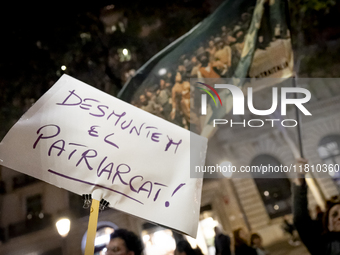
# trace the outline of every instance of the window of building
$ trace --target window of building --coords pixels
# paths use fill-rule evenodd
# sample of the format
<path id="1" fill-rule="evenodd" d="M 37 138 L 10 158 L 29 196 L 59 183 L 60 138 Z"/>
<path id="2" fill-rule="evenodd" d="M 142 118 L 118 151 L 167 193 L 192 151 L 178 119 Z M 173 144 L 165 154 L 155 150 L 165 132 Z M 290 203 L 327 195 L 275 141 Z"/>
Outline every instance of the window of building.
<path id="1" fill-rule="evenodd" d="M 42 202 L 42 198 L 41 194 L 37 194 L 39 195 L 30 196 L 26 198 L 26 216 L 28 220 L 32 220 L 41 219 L 45 216 L 44 215 L 42 211 L 43 207 Z"/>
<path id="2" fill-rule="evenodd" d="M 271 219 L 285 215 L 291 213 L 291 191 L 290 182 L 284 172 L 280 171 L 279 172 L 269 173 L 269 172 L 264 174 L 260 173 L 252 173 L 255 182 L 260 194 L 265 207 L 268 214 Z M 265 166 L 280 167 L 281 163 L 274 157 L 270 155 L 263 154 L 256 157 L 251 161 L 251 166 Z"/>
<path id="3" fill-rule="evenodd" d="M 324 164 L 340 165 L 340 135 L 328 135 L 320 140 L 318 147 L 318 153 Z M 333 172 L 329 172 L 329 174 L 337 185 L 339 188 L 340 186 L 340 172 L 332 171 Z"/>

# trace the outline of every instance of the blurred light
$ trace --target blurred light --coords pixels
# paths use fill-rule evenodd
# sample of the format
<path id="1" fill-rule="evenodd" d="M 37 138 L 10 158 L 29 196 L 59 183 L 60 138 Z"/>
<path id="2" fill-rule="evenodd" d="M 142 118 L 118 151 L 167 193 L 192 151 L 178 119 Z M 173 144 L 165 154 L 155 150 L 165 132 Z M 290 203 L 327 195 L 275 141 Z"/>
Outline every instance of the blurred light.
<path id="1" fill-rule="evenodd" d="M 106 235 L 102 235 L 95 238 L 95 246 L 99 246 L 105 244 L 105 245 L 109 243 L 110 241 L 110 234 Z"/>
<path id="2" fill-rule="evenodd" d="M 231 178 L 232 176 L 232 163 L 228 161 L 225 161 L 221 163 L 220 166 L 222 170 L 221 171 L 224 177 L 225 176 L 227 178 Z M 224 172 L 223 170 L 224 168 Z"/>
<path id="3" fill-rule="evenodd" d="M 32 219 L 32 214 L 28 214 L 27 217 L 27 219 L 30 219 L 28 220 Z"/>
<path id="4" fill-rule="evenodd" d="M 62 65 L 61 68 L 61 70 L 65 71 L 67 68 L 65 65 Z"/>
<path id="5" fill-rule="evenodd" d="M 267 191 L 265 191 L 264 194 L 265 196 L 269 196 L 269 192 Z"/>
<path id="6" fill-rule="evenodd" d="M 277 210 L 279 209 L 279 206 L 278 205 L 274 205 L 274 209 Z"/>
<path id="7" fill-rule="evenodd" d="M 218 224 L 219 223 L 212 218 L 211 216 L 200 221 L 202 228 L 203 228 L 204 236 L 209 239 L 209 238 L 213 238 L 215 236 L 214 227 L 216 227 Z"/>
<path id="8" fill-rule="evenodd" d="M 41 212 L 40 214 L 39 212 L 39 217 L 40 219 L 44 218 L 44 214 Z"/>
<path id="9" fill-rule="evenodd" d="M 128 49 L 124 48 L 122 49 L 118 49 L 118 53 L 120 61 L 121 62 L 127 61 L 131 60 L 131 53 Z"/>
<path id="10" fill-rule="evenodd" d="M 148 235 L 144 235 L 143 237 L 143 241 L 146 242 L 148 242 L 150 240 L 150 236 Z"/>
<path id="11" fill-rule="evenodd" d="M 124 22 L 119 22 L 118 24 L 120 28 L 121 32 L 125 33 L 123 32 L 125 32 L 125 27 L 123 23 Z"/>
<path id="12" fill-rule="evenodd" d="M 124 56 L 127 56 L 128 54 L 128 50 L 127 49 L 123 49 L 122 52 Z"/>
<path id="13" fill-rule="evenodd" d="M 115 6 L 113 5 L 109 5 L 104 8 L 108 10 L 114 9 Z"/>
<path id="14" fill-rule="evenodd" d="M 167 71 L 165 68 L 161 68 L 158 73 L 160 76 L 165 75 Z"/>
<path id="15" fill-rule="evenodd" d="M 58 220 L 56 223 L 57 230 L 59 234 L 63 237 L 66 237 L 68 235 L 70 228 L 70 220 L 66 218 L 61 218 L 63 219 Z"/>

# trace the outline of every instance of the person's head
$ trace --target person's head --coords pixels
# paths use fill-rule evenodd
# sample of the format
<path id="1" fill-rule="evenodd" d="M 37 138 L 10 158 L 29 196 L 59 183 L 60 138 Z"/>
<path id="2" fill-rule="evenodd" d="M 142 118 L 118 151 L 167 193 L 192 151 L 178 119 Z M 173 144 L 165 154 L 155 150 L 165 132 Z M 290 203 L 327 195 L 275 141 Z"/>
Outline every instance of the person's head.
<path id="1" fill-rule="evenodd" d="M 200 61 L 203 67 L 207 67 L 209 63 L 209 52 L 205 52 L 205 54 L 203 54 L 199 57 L 199 61 Z"/>
<path id="2" fill-rule="evenodd" d="M 147 99 L 150 100 L 153 96 L 154 95 L 152 91 L 150 90 L 146 90 L 145 94 Z"/>
<path id="3" fill-rule="evenodd" d="M 233 232 L 235 244 L 235 246 L 238 246 L 244 244 L 248 244 L 248 235 L 246 231 L 242 228 L 239 228 L 237 229 Z"/>
<path id="4" fill-rule="evenodd" d="M 215 45 L 218 49 L 222 49 L 224 45 L 224 43 L 222 39 L 223 38 L 217 37 L 215 39 Z"/>
<path id="5" fill-rule="evenodd" d="M 107 248 L 106 254 L 109 255 L 141 255 L 144 247 L 139 237 L 134 233 L 125 229 L 117 229 L 112 233 L 110 237 L 110 241 L 106 248 Z"/>
<path id="6" fill-rule="evenodd" d="M 176 82 L 181 82 L 182 81 L 182 77 L 181 72 L 178 71 L 176 74 L 175 79 Z"/>
<path id="7" fill-rule="evenodd" d="M 315 208 L 315 210 L 317 214 L 322 213 L 322 210 L 320 206 L 318 205 L 316 205 Z"/>
<path id="8" fill-rule="evenodd" d="M 147 103 L 146 97 L 143 93 L 142 96 L 141 94 L 139 98 L 141 105 L 146 105 Z"/>
<path id="9" fill-rule="evenodd" d="M 219 227 L 217 226 L 214 227 L 215 236 L 219 235 L 220 233 L 221 235 L 221 231 Z"/>
<path id="10" fill-rule="evenodd" d="M 256 233 L 253 233 L 250 238 L 250 240 L 251 246 L 260 247 L 262 247 L 262 240 L 261 236 Z"/>
<path id="11" fill-rule="evenodd" d="M 182 240 L 177 243 L 176 248 L 175 254 L 178 255 L 195 255 L 195 251 L 191 246 L 189 242 L 185 240 Z"/>
<path id="12" fill-rule="evenodd" d="M 164 79 L 160 79 L 159 83 L 160 87 L 160 89 L 164 89 L 165 87 L 165 80 Z"/>
<path id="13" fill-rule="evenodd" d="M 330 203 L 329 204 L 328 208 L 324 215 L 324 228 L 330 232 L 340 232 L 340 201 L 338 200 Z"/>
<path id="14" fill-rule="evenodd" d="M 196 56 L 192 56 L 191 61 L 193 65 L 196 65 L 198 62 Z"/>

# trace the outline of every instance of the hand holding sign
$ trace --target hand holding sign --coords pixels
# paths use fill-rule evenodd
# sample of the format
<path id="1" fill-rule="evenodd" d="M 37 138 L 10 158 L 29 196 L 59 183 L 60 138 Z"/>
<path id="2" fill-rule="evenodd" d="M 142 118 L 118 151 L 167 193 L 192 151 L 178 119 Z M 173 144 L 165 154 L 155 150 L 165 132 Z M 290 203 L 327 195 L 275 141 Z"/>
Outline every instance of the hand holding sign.
<path id="1" fill-rule="evenodd" d="M 109 202 L 109 206 L 163 225 L 176 229 L 192 236 L 196 236 L 199 214 L 202 179 L 190 179 L 190 162 L 200 165 L 204 162 L 207 143 L 206 139 L 121 101 L 69 76 L 65 75 L 29 109 L 7 134 L 0 145 L 0 164 L 79 194 L 92 194 L 93 198 L 99 200 L 104 199 Z M 196 153 L 190 153 L 190 144 L 193 140 L 199 146 L 195 146 Z M 190 155 L 197 155 L 197 158 L 190 158 Z"/>

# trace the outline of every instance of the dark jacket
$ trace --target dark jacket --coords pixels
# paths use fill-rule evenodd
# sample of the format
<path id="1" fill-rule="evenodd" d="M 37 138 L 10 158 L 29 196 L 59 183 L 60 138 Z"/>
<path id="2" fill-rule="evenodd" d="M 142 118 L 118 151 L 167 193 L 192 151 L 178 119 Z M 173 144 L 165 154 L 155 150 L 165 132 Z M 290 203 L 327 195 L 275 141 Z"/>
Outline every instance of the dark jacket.
<path id="1" fill-rule="evenodd" d="M 218 234 L 215 238 L 215 243 L 216 255 L 231 255 L 230 244 L 230 237 L 226 235 L 222 234 Z"/>
<path id="2" fill-rule="evenodd" d="M 320 232 L 315 222 L 311 218 L 308 211 L 307 190 L 307 185 L 305 184 L 298 186 L 293 183 L 293 204 L 294 224 L 299 234 L 302 241 L 312 255 L 340 255 L 340 232 L 329 232 L 324 234 Z"/>
<path id="3" fill-rule="evenodd" d="M 246 244 L 242 244 L 242 245 L 235 246 L 235 255 L 257 255 L 257 253 L 255 249 L 251 247 Z"/>

